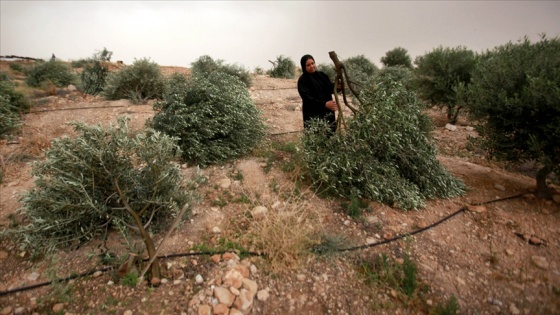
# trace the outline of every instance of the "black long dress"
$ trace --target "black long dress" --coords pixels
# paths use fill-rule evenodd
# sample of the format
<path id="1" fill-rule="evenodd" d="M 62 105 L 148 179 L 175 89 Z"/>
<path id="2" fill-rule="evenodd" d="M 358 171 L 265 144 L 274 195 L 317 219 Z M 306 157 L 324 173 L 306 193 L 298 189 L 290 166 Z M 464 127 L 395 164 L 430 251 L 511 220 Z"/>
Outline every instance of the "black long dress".
<path id="1" fill-rule="evenodd" d="M 302 99 L 302 107 L 304 127 L 305 129 L 309 129 L 309 123 L 312 118 L 325 119 L 330 125 L 333 132 L 336 130 L 335 113 L 329 109 L 325 107 L 325 103 L 332 100 L 334 85 L 326 74 L 320 71 L 316 71 L 311 74 L 309 73 L 305 72 L 299 77 L 297 85 L 299 94 Z"/>

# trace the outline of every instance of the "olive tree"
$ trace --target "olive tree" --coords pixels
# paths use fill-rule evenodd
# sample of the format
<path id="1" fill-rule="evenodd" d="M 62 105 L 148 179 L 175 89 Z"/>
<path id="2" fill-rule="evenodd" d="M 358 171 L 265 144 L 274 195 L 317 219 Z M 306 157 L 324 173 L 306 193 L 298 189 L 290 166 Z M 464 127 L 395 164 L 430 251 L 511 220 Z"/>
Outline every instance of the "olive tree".
<path id="1" fill-rule="evenodd" d="M 417 209 L 423 207 L 426 198 L 449 197 L 460 195 L 465 191 L 464 183 L 450 174 L 436 159 L 436 150 L 430 137 L 429 119 L 422 114 L 420 103 L 413 91 L 409 90 L 400 82 L 395 80 L 396 76 L 388 75 L 376 76 L 366 84 L 360 95 L 363 104 L 344 129 L 329 137 L 324 123 L 317 121 L 312 124 L 313 128 L 305 133 L 303 139 L 303 168 L 305 174 L 315 186 L 327 192 L 347 198 L 359 197 L 373 200 L 403 209 Z"/>
<path id="2" fill-rule="evenodd" d="M 87 94 L 96 95 L 102 92 L 105 86 L 107 77 L 109 73 L 109 64 L 112 54 L 113 53 L 104 48 L 103 50 L 94 54 L 92 58 L 83 61 L 83 69 L 79 76 L 80 80 L 80 90 Z"/>
<path id="3" fill-rule="evenodd" d="M 252 81 L 249 71 L 243 67 L 239 65 L 235 64 L 226 64 L 224 60 L 218 59 L 216 60 L 208 55 L 201 56 L 191 64 L 191 69 L 193 77 L 200 76 L 207 76 L 216 71 L 224 72 L 230 75 L 235 76 L 242 82 L 244 83 L 247 88 L 251 87 Z"/>
<path id="4" fill-rule="evenodd" d="M 64 137 L 55 139 L 46 153 L 46 159 L 33 164 L 32 174 L 35 178 L 35 186 L 24 194 L 21 200 L 27 224 L 23 225 L 16 231 L 22 245 L 30 248 L 37 253 L 49 252 L 56 249 L 77 247 L 95 237 L 106 233 L 111 228 L 127 227 L 135 230 L 140 234 L 150 258 L 155 258 L 156 251 L 154 242 L 150 233 L 150 227 L 163 224 L 191 199 L 182 183 L 183 179 L 176 160 L 180 153 L 176 140 L 160 132 L 150 129 L 135 133 L 128 128 L 129 117 L 119 117 L 117 126 L 110 126 L 104 129 L 101 125 L 89 126 L 80 122 L 70 123 L 78 134 L 76 138 Z M 159 266 L 156 260 L 151 268 L 153 277 L 159 277 Z"/>
<path id="5" fill-rule="evenodd" d="M 129 99 L 134 103 L 142 103 L 149 99 L 157 99 L 161 98 L 164 91 L 165 79 L 158 65 L 147 58 L 144 58 L 139 60 L 135 60 L 133 64 L 118 71 L 109 73 L 106 79 L 106 84 L 101 95 L 109 100 Z"/>
<path id="6" fill-rule="evenodd" d="M 447 107 L 447 118 L 449 123 L 456 123 L 461 109 L 464 107 L 464 101 L 459 96 L 463 94 L 457 91 L 470 82 L 472 73 L 475 67 L 477 56 L 473 51 L 461 46 L 454 48 L 443 48 L 441 46 L 422 56 L 417 57 L 414 63 L 416 64 L 415 73 L 417 90 L 421 98 L 441 108 Z"/>
<path id="7" fill-rule="evenodd" d="M 412 60 L 408 53 L 406 49 L 401 47 L 397 47 L 385 53 L 387 54 L 381 58 L 381 62 L 385 67 L 389 67 L 402 66 L 411 69 L 412 67 Z"/>
<path id="8" fill-rule="evenodd" d="M 548 39 L 544 35 L 540 41 L 533 43 L 526 37 L 518 43 L 507 43 L 483 54 L 468 87 L 469 114 L 472 119 L 477 122 L 477 128 L 490 155 L 503 160 L 516 162 L 526 160 L 538 161 L 541 167 L 536 176 L 538 195 L 545 198 L 551 198 L 551 192 L 546 183 L 547 176 L 553 171 L 560 174 L 560 42 L 558 38 Z"/>
<path id="9" fill-rule="evenodd" d="M 178 144 L 182 150 L 182 156 L 185 161 L 204 166 L 211 164 L 220 163 L 247 153 L 263 138 L 265 125 L 262 120 L 261 114 L 252 101 L 245 85 L 236 77 L 220 71 L 215 71 L 206 76 L 195 76 L 186 82 L 178 77 L 169 83 L 177 87 L 169 87 L 167 91 L 183 91 L 165 95 L 163 101 L 154 103 L 154 108 L 157 112 L 153 119 L 148 121 L 148 125 L 171 136 L 179 138 Z"/>
<path id="10" fill-rule="evenodd" d="M 281 55 L 276 57 L 276 61 L 269 61 L 273 64 L 273 68 L 266 73 L 273 78 L 280 78 L 291 79 L 295 78 L 296 66 L 294 62 L 291 58 Z"/>

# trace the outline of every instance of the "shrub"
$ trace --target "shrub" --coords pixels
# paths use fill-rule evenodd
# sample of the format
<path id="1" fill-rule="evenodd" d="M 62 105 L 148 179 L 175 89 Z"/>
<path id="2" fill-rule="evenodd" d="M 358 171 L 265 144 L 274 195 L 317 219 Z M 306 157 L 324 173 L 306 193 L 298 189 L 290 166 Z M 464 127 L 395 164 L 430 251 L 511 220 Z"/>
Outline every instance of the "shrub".
<path id="1" fill-rule="evenodd" d="M 276 61 L 269 61 L 273 64 L 273 68 L 266 73 L 273 78 L 278 78 L 291 79 L 295 78 L 295 72 L 296 66 L 294 62 L 293 62 L 291 58 L 281 55 L 276 57 Z"/>
<path id="2" fill-rule="evenodd" d="M 192 76 L 207 76 L 216 71 L 220 71 L 236 77 L 248 88 L 252 85 L 252 80 L 249 71 L 238 65 L 225 64 L 223 60 L 213 60 L 209 55 L 205 55 L 200 57 L 195 61 L 191 65 Z"/>
<path id="3" fill-rule="evenodd" d="M 423 118 L 418 101 L 414 93 L 405 89 L 402 84 L 389 79 L 387 81 L 375 80 L 360 96 L 363 102 L 361 110 L 357 112 L 344 129 L 329 138 L 320 128 L 327 128 L 324 124 L 318 122 L 314 124 L 315 129 L 303 135 L 303 157 L 305 173 L 315 186 L 321 188 L 327 193 L 336 194 L 345 198 L 357 197 L 374 200 L 404 209 L 417 209 L 424 206 L 424 199 L 440 197 L 446 198 L 462 194 L 465 189 L 463 182 L 450 175 L 436 159 L 436 152 L 429 135 L 429 129 L 426 125 L 427 118 Z"/>
<path id="4" fill-rule="evenodd" d="M 25 74 L 28 70 L 28 66 L 24 64 L 17 62 L 10 62 L 9 65 L 10 69 L 14 72 L 16 73 Z"/>
<path id="5" fill-rule="evenodd" d="M 26 83 L 32 87 L 40 87 L 46 83 L 51 83 L 58 87 L 63 87 L 76 82 L 76 76 L 68 65 L 64 62 L 53 60 L 46 62 L 39 62 L 29 68 L 27 72 Z"/>
<path id="6" fill-rule="evenodd" d="M 223 162 L 232 158 L 238 157 L 250 151 L 264 136 L 264 126 L 258 110 L 254 105 L 245 86 L 238 78 L 219 71 L 215 71 L 207 76 L 197 76 L 188 81 L 184 93 L 170 95 L 163 101 L 154 103 L 154 109 L 159 111 L 148 124 L 161 131 L 171 136 L 179 138 L 179 145 L 183 152 L 183 157 L 186 161 L 196 163 L 202 166 Z"/>
<path id="7" fill-rule="evenodd" d="M 143 103 L 149 99 L 160 99 L 164 93 L 165 79 L 158 65 L 145 58 L 139 60 L 135 60 L 133 64 L 124 68 L 120 71 L 112 72 L 107 76 L 105 88 L 101 94 L 108 100 L 128 99 L 137 104 Z"/>
<path id="8" fill-rule="evenodd" d="M 386 67 L 393 67 L 400 66 L 411 69 L 412 67 L 412 59 L 408 54 L 407 50 L 401 47 L 398 47 L 385 53 L 387 54 L 380 59 L 381 63 Z"/>
<path id="9" fill-rule="evenodd" d="M 551 193 L 545 182 L 548 175 L 554 171 L 560 175 L 560 85 L 560 38 L 547 39 L 544 35 L 539 42 L 532 43 L 526 38 L 517 44 L 507 43 L 483 54 L 479 64 L 473 74 L 471 85 L 468 87 L 469 117 L 477 122 L 477 127 L 483 144 L 490 156 L 503 160 L 515 162 L 526 160 L 536 160 L 542 166 L 536 176 L 538 192 L 540 197 L 551 198 Z"/>
<path id="10" fill-rule="evenodd" d="M 108 64 L 113 53 L 104 48 L 102 51 L 94 54 L 92 58 L 87 60 L 82 65 L 83 69 L 80 75 L 80 87 L 81 91 L 87 94 L 96 95 L 102 92 L 106 83 L 106 79 L 109 73 L 109 69 Z"/>
<path id="11" fill-rule="evenodd" d="M 22 198 L 23 212 L 29 223 L 16 231 L 24 247 L 33 249 L 37 253 L 48 252 L 58 248 L 78 246 L 116 225 L 135 226 L 142 232 L 143 227 L 139 226 L 137 219 L 144 225 L 152 224 L 161 224 L 178 210 L 189 198 L 181 184 L 181 175 L 178 167 L 172 162 L 180 151 L 176 144 L 176 139 L 150 129 L 133 136 L 127 124 L 129 118 L 119 117 L 118 126 L 110 126 L 106 129 L 100 126 L 88 126 L 82 123 L 70 123 L 79 135 L 73 139 L 66 137 L 53 140 L 50 148 L 46 153 L 46 160 L 33 163 L 32 173 L 35 178 L 35 187 L 25 193 Z"/>
<path id="12" fill-rule="evenodd" d="M 0 72 L 0 138 L 3 138 L 16 132 L 20 127 L 22 122 L 21 119 L 21 114 L 28 112 L 31 107 L 31 104 L 24 95 L 16 91 L 14 85 L 5 72 Z"/>
<path id="13" fill-rule="evenodd" d="M 456 92 L 470 82 L 472 73 L 475 67 L 477 57 L 474 52 L 464 47 L 448 48 L 440 47 L 422 56 L 416 58 L 415 63 L 417 66 L 415 70 L 416 80 L 415 84 L 420 97 L 441 108 L 447 107 L 447 114 L 448 122 L 455 124 L 465 101 L 458 97 L 462 94 Z"/>

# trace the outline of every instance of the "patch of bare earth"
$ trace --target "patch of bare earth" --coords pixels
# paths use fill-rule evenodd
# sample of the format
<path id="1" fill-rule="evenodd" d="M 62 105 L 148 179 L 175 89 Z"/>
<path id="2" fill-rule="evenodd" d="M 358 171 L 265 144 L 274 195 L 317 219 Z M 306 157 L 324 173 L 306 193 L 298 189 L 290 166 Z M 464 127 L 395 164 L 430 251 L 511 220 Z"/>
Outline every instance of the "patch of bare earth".
<path id="1" fill-rule="evenodd" d="M 558 203 L 537 199 L 532 192 L 535 180 L 523 173 L 510 171 L 465 149 L 467 138 L 477 134 L 462 120 L 455 131 L 445 130 L 444 113 L 430 109 L 429 114 L 436 123 L 434 135 L 440 154 L 438 158 L 451 173 L 465 181 L 469 189 L 464 196 L 447 200 L 430 200 L 424 209 L 408 212 L 371 202 L 366 213 L 356 220 L 344 214 L 340 200 L 320 198 L 304 187 L 300 187 L 301 205 L 316 216 L 306 227 L 319 227 L 329 234 L 343 236 L 349 246 L 372 244 L 430 226 L 470 204 L 469 211 L 462 211 L 447 220 L 420 233 L 383 244 L 327 255 L 309 255 L 303 260 L 286 260 L 288 266 L 272 266 L 264 256 L 242 256 L 237 263 L 250 272 L 243 275 L 258 284 L 249 309 L 251 314 L 426 314 L 438 304 L 444 304 L 453 296 L 457 298 L 462 314 L 560 314 L 560 207 Z M 224 272 L 235 265 L 224 258 L 201 255 L 160 259 L 165 279 L 158 287 L 121 285 L 111 271 L 76 278 L 69 283 L 54 284 L 0 296 L 0 314 L 64 313 L 75 314 L 202 314 L 207 303 L 218 302 L 211 291 L 229 279 Z M 198 188 L 203 200 L 194 206 L 192 215 L 175 230 L 164 244 L 160 254 L 189 253 L 194 245 L 205 244 L 212 246 L 238 226 L 257 205 L 266 207 L 269 212 L 280 213 L 288 208 L 295 186 L 290 174 L 281 170 L 281 159 L 270 166 L 266 157 L 256 154 L 230 163 L 200 170 L 209 180 Z M 53 138 L 71 134 L 71 128 L 64 123 L 75 121 L 104 125 L 115 122 L 119 115 L 130 115 L 132 128 L 141 129 L 146 119 L 154 115 L 151 104 L 133 105 L 124 100 L 108 101 L 74 92 L 38 99 L 32 113 L 24 116 L 23 135 L 14 142 L 2 142 L 0 148 L 5 174 L 0 189 L 0 227 L 6 229 L 18 218 L 19 194 L 33 187 L 30 162 L 40 158 L 40 149 L 45 149 Z M 55 257 L 34 261 L 11 240 L 0 242 L 0 291 L 4 292 L 102 267 L 98 255 L 104 247 L 103 240 L 96 240 L 75 250 L 60 250 Z M 298 141 L 302 115 L 295 80 L 273 79 L 266 76 L 254 76 L 250 93 L 270 129 L 269 141 Z M 390 286 L 370 286 L 358 271 L 358 262 L 371 261 L 382 252 L 399 262 L 408 252 L 418 269 L 419 297 L 411 300 Z M 123 256 L 128 248 L 118 233 L 111 233 L 105 245 L 113 252 Z M 479 203 L 515 195 L 519 197 L 473 207 Z M 166 230 L 155 236 L 156 244 L 160 243 Z M 184 167 L 185 175 L 193 174 L 196 169 Z"/>

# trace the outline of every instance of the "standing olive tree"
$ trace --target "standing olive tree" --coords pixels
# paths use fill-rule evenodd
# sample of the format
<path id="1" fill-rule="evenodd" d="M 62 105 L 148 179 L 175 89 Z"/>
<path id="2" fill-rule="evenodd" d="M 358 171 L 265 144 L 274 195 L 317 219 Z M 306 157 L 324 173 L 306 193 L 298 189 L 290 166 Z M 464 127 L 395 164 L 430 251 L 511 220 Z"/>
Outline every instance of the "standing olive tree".
<path id="1" fill-rule="evenodd" d="M 473 74 L 472 81 L 468 88 L 469 112 L 471 117 L 479 123 L 478 130 L 490 155 L 508 161 L 536 160 L 542 165 L 536 176 L 538 195 L 544 198 L 551 198 L 551 192 L 544 181 L 552 171 L 560 172 L 560 42 L 559 38 L 547 39 L 544 35 L 538 43 L 531 43 L 527 37 L 518 43 L 514 44 L 510 42 L 484 54 Z"/>
<path id="2" fill-rule="evenodd" d="M 92 58 L 85 61 L 83 67 L 83 69 L 79 76 L 80 80 L 80 90 L 87 94 L 96 95 L 102 92 L 106 83 L 106 79 L 109 73 L 109 64 L 112 54 L 113 53 L 105 48 L 103 50 L 94 54 Z"/>
<path id="3" fill-rule="evenodd" d="M 385 56 L 382 57 L 380 61 L 385 67 L 389 67 L 402 66 L 411 69 L 412 67 L 412 60 L 408 53 L 406 49 L 401 47 L 397 47 L 392 50 L 388 51 Z"/>
<path id="4" fill-rule="evenodd" d="M 280 78 L 291 79 L 295 78 L 296 66 L 294 62 L 291 58 L 281 55 L 277 57 L 276 61 L 270 61 L 273 65 L 273 69 L 269 70 L 267 73 L 270 77 L 275 78 Z"/>
<path id="5" fill-rule="evenodd" d="M 447 106 L 447 118 L 450 123 L 456 123 L 460 111 L 464 105 L 464 101 L 458 97 L 462 93 L 456 93 L 470 82 L 472 73 L 476 64 L 476 56 L 474 52 L 464 47 L 448 48 L 444 48 L 440 46 L 432 51 L 422 56 L 417 57 L 415 61 L 416 66 L 415 70 L 417 91 L 422 98 L 442 108 Z"/>

